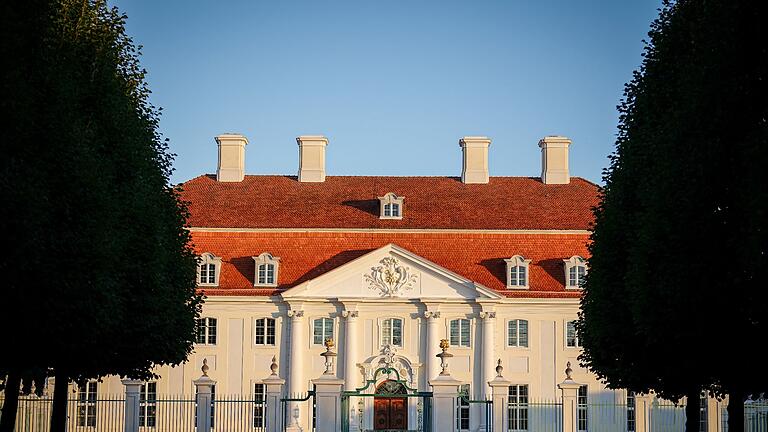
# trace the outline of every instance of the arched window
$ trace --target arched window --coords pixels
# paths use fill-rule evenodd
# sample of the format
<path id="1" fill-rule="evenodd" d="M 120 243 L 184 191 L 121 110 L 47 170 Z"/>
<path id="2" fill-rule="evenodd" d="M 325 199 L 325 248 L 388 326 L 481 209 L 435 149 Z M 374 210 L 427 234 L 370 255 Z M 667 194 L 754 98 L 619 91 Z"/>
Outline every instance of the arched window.
<path id="1" fill-rule="evenodd" d="M 470 347 L 470 319 L 455 319 L 450 321 L 449 326 L 450 345 L 458 347 Z"/>
<path id="2" fill-rule="evenodd" d="M 330 318 L 318 318 L 313 321 L 313 344 L 318 345 L 323 345 L 326 339 L 330 338 L 333 339 L 333 320 Z"/>
<path id="3" fill-rule="evenodd" d="M 199 286 L 218 286 L 221 264 L 221 258 L 206 252 L 201 255 L 198 261 L 198 266 L 197 281 Z"/>
<path id="4" fill-rule="evenodd" d="M 275 320 L 272 318 L 260 318 L 255 320 L 254 331 L 254 341 L 255 345 L 275 345 L 276 337 L 276 333 Z"/>
<path id="5" fill-rule="evenodd" d="M 265 252 L 254 258 L 255 264 L 255 273 L 254 286 L 269 286 L 273 287 L 278 285 L 279 257 L 273 257 L 269 252 Z"/>
<path id="6" fill-rule="evenodd" d="M 521 255 L 515 255 L 509 259 L 505 259 L 507 267 L 507 288 L 512 289 L 529 289 L 529 267 L 530 259 L 526 260 Z"/>
<path id="7" fill-rule="evenodd" d="M 403 323 L 402 319 L 396 318 L 387 318 L 381 321 L 381 346 L 392 345 L 403 347 Z"/>
<path id="8" fill-rule="evenodd" d="M 395 193 L 390 192 L 381 197 L 377 197 L 380 201 L 380 219 L 402 219 L 403 215 L 403 207 L 404 197 L 398 197 Z"/>
<path id="9" fill-rule="evenodd" d="M 508 341 L 507 346 L 512 347 L 528 347 L 529 334 L 528 331 L 528 321 L 517 319 L 508 321 Z"/>
<path id="10" fill-rule="evenodd" d="M 566 288 L 571 289 L 580 289 L 587 272 L 586 261 L 585 259 L 579 256 L 574 256 L 564 261 L 565 274 Z"/>

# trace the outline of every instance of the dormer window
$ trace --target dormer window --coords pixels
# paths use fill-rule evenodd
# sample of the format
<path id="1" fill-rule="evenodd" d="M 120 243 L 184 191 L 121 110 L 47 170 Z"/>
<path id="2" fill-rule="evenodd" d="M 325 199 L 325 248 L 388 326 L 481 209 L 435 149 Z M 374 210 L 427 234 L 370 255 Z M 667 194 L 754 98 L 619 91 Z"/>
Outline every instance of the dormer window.
<path id="1" fill-rule="evenodd" d="M 574 256 L 564 261 L 566 289 L 581 289 L 587 271 L 586 260 L 580 256 Z"/>
<path id="2" fill-rule="evenodd" d="M 279 257 L 273 257 L 269 252 L 265 252 L 260 255 L 253 258 L 255 262 L 255 273 L 254 286 L 265 286 L 272 287 L 277 286 L 278 283 Z"/>
<path id="3" fill-rule="evenodd" d="M 197 282 L 199 286 L 218 286 L 221 266 L 221 258 L 206 252 L 201 255 L 198 262 Z"/>
<path id="4" fill-rule="evenodd" d="M 403 202 L 405 197 L 399 197 L 391 192 L 386 194 L 382 197 L 377 197 L 380 201 L 380 219 L 402 219 L 403 211 Z"/>
<path id="5" fill-rule="evenodd" d="M 515 255 L 509 259 L 505 259 L 506 264 L 507 286 L 508 289 L 529 289 L 529 267 L 530 259 L 526 260 L 521 255 Z"/>

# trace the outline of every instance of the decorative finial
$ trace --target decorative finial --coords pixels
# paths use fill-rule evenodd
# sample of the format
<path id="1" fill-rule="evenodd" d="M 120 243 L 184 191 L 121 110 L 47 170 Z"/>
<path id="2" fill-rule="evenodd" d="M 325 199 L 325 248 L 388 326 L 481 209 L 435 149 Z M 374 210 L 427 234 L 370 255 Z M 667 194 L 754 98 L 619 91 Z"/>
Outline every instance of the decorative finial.
<path id="1" fill-rule="evenodd" d="M 495 369 L 497 374 L 497 377 L 502 378 L 502 376 L 503 368 L 501 359 L 499 358 L 497 362 L 497 365 Z"/>
<path id="2" fill-rule="evenodd" d="M 569 360 L 567 363 L 567 366 L 565 370 L 566 378 L 566 380 L 572 380 L 572 374 L 571 363 Z"/>
<path id="3" fill-rule="evenodd" d="M 335 344 L 332 338 L 326 338 L 325 343 L 326 351 L 320 354 L 322 356 L 325 358 L 325 363 L 326 369 L 324 373 L 326 375 L 330 375 L 334 374 L 333 369 L 333 358 L 337 356 L 336 352 L 331 351 Z"/>
<path id="4" fill-rule="evenodd" d="M 270 367 L 272 377 L 277 375 L 278 367 L 276 356 L 273 356 Z"/>
<path id="5" fill-rule="evenodd" d="M 203 362 L 201 369 L 204 377 L 208 377 L 208 373 L 209 367 L 207 363 L 207 359 L 205 358 L 204 357 Z"/>
<path id="6" fill-rule="evenodd" d="M 445 376 L 450 375 L 448 371 L 448 365 L 445 359 L 453 357 L 453 355 L 447 352 L 450 345 L 448 339 L 441 339 L 439 347 L 442 349 L 442 352 L 436 355 L 437 357 L 441 359 L 441 371 L 440 375 Z"/>

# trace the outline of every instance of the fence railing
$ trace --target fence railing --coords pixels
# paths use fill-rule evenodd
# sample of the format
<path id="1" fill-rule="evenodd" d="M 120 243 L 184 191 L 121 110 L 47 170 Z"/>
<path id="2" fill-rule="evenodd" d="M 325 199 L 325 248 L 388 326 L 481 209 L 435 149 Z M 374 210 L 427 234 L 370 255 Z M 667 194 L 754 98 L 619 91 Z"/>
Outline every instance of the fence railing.
<path id="1" fill-rule="evenodd" d="M 757 400 L 749 400 L 744 403 L 744 428 L 745 432 L 768 432 L 768 399 L 761 399 Z M 728 418 L 727 405 L 723 403 L 718 405 L 722 420 L 721 427 L 721 431 L 728 432 Z"/>
<path id="2" fill-rule="evenodd" d="M 67 402 L 66 418 L 67 431 L 110 432 L 122 432 L 124 428 L 125 399 L 123 395 L 100 395 L 98 399 L 91 398 L 89 399 L 69 398 Z M 15 430 L 30 432 L 46 432 L 50 430 L 50 418 L 54 399 L 47 397 L 19 396 Z M 4 406 L 4 399 L 0 397 L 0 407 Z"/>
<path id="3" fill-rule="evenodd" d="M 543 400 L 533 401 L 527 404 L 508 404 L 508 411 L 507 430 L 510 432 L 523 430 L 539 432 L 563 432 L 563 424 L 562 401 L 554 400 Z"/>

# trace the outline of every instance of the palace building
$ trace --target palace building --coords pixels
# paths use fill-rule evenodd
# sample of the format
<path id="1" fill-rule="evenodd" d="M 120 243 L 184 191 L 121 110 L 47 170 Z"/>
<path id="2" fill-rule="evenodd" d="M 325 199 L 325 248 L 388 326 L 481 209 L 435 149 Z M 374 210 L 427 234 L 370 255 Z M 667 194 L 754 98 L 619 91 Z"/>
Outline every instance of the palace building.
<path id="1" fill-rule="evenodd" d="M 579 342 L 573 324 L 578 312 L 581 279 L 588 270 L 585 261 L 593 206 L 597 204 L 597 185 L 569 174 L 569 138 L 551 135 L 540 140 L 542 173 L 535 177 L 490 177 L 488 163 L 491 140 L 485 137 L 463 137 L 458 143 L 464 159 L 460 177 L 327 176 L 324 164 L 329 141 L 323 136 L 298 136 L 299 175 L 245 175 L 247 137 L 229 134 L 217 136 L 218 163 L 216 174 L 198 177 L 183 183 L 183 196 L 190 204 L 190 222 L 195 248 L 200 255 L 199 286 L 206 295 L 195 351 L 188 365 L 167 371 L 160 384 L 169 393 L 188 392 L 204 358 L 217 382 L 216 393 L 249 393 L 270 374 L 268 366 L 275 355 L 289 394 L 305 393 L 324 370 L 322 353 L 327 337 L 336 341 L 338 374 L 349 391 L 361 386 L 388 355 L 410 387 L 429 391 L 428 381 L 439 374 L 439 340 L 448 338 L 453 356 L 450 362 L 451 374 L 462 382 L 472 398 L 484 398 L 499 358 L 518 398 L 555 399 L 568 360 L 574 366 L 574 378 L 597 391 L 603 387 L 578 366 Z M 408 412 L 388 415 L 388 428 L 395 429 L 416 421 L 415 399 L 393 408 Z M 362 427 L 373 429 L 374 418 L 383 416 L 368 400 Z M 467 408 L 465 426 L 475 431 L 482 421 Z M 301 422 L 307 431 L 309 413 L 301 413 Z"/>

